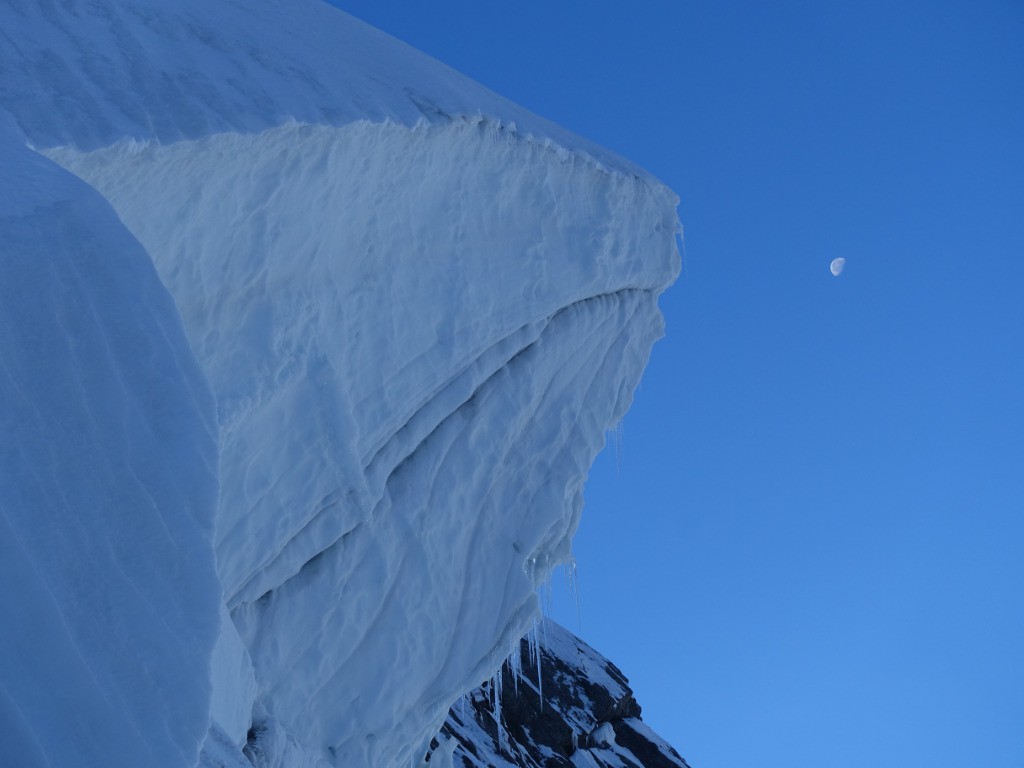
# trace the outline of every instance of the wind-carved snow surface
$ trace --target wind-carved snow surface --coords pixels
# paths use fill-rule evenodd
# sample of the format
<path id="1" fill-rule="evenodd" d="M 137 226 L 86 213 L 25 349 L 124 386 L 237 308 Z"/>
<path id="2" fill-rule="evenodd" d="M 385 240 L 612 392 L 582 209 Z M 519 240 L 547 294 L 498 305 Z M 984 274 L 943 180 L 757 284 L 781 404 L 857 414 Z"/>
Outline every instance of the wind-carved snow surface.
<path id="1" fill-rule="evenodd" d="M 410 761 L 452 700 L 491 672 L 536 613 L 535 584 L 524 564 L 539 560 L 536 579 L 567 554 L 579 516 L 583 479 L 609 425 L 622 415 L 661 323 L 655 296 L 673 263 L 637 259 L 662 229 L 669 243 L 675 231 L 648 185 L 544 145 L 519 139 L 495 123 L 476 121 L 428 128 L 356 123 L 342 128 L 287 126 L 253 137 L 232 134 L 166 147 L 119 146 L 87 156 L 54 155 L 106 194 L 151 253 L 174 295 L 221 405 L 223 493 L 217 547 L 225 594 L 275 716 L 303 741 L 330 746 L 339 764 Z M 159 220 L 149 214 L 156 199 L 163 200 Z"/>
<path id="2" fill-rule="evenodd" d="M 192 347 L 218 399 L 221 492 L 214 541 L 225 608 L 212 671 L 211 725 L 203 764 L 247 758 L 255 765 L 412 765 L 421 760 L 453 700 L 491 675 L 537 615 L 536 587 L 554 564 L 566 559 L 582 506 L 583 481 L 608 427 L 622 418 L 662 323 L 656 297 L 678 272 L 676 197 L 645 173 L 500 99 L 430 59 L 320 3 L 225 0 L 218 3 L 105 2 L 56 7 L 14 3 L 0 10 L 0 27 L 19 30 L 19 49 L 0 49 L 0 93 L 30 142 L 104 194 L 148 252 L 177 304 Z"/>

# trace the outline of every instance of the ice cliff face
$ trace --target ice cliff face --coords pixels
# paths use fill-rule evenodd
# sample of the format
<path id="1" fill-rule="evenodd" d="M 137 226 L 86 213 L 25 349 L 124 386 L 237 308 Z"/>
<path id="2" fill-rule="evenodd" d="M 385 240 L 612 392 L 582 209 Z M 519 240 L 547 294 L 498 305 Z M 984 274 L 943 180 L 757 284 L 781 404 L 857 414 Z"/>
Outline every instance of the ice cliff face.
<path id="1" fill-rule="evenodd" d="M 675 197 L 655 180 L 626 163 L 517 108 L 415 51 L 318 2 L 112 0 L 55 4 L 13 1 L 0 8 L 0 26 L 16 44 L 0 45 L 0 104 L 11 125 L 3 146 L 53 170 L 39 183 L 49 185 L 60 171 L 23 148 L 30 145 L 93 186 L 116 210 L 94 224 L 131 242 L 140 263 L 149 256 L 176 304 L 192 349 L 216 397 L 220 491 L 215 521 L 183 543 L 157 542 L 146 566 L 115 555 L 95 565 L 96 579 L 142 569 L 157 588 L 177 584 L 183 556 L 208 564 L 181 582 L 202 593 L 180 612 L 181 625 L 198 633 L 169 655 L 190 657 L 188 728 L 175 725 L 161 750 L 193 755 L 202 743 L 193 720 L 209 725 L 203 760 L 271 765 L 394 765 L 419 762 L 452 701 L 491 675 L 537 614 L 536 586 L 567 552 L 582 506 L 582 483 L 606 429 L 623 415 L 661 325 L 656 298 L 677 272 Z M 208 424 L 199 393 L 194 408 L 176 420 L 184 435 L 208 435 L 168 452 L 161 437 L 120 450 L 177 479 L 159 487 L 170 496 L 210 493 L 177 465 L 212 467 Z M 197 390 L 193 360 L 169 330 L 148 330 L 158 338 L 134 363 L 144 372 L 185 370 L 184 390 Z M 159 312 L 165 326 L 180 320 L 135 272 L 124 271 L 121 314 Z M 84 388 L 106 404 L 97 428 L 126 419 L 132 403 L 102 381 Z M 18 510 L 15 528 L 37 530 L 41 503 L 6 494 Z M 135 382 L 156 419 L 167 417 L 159 391 L 141 372 Z M 120 696 L 143 677 L 131 663 L 119 677 L 97 683 Z M 44 412 L 61 393 L 45 388 L 22 395 Z M 17 310 L 6 321 L 36 338 L 35 316 Z M 31 274 L 43 291 L 59 290 L 61 269 Z M 56 475 L 54 489 L 75 494 L 76 465 Z M 29 720 L 25 737 L 47 743 L 54 726 Z M 119 324 L 96 332 L 112 345 L 131 334 Z M 161 513 L 173 531 L 188 513 L 177 506 Z M 5 205 L 20 227 L 29 218 L 10 198 Z M 15 238 L 8 252 L 21 259 L 30 251 Z M 61 588 L 54 594 L 58 610 L 73 597 Z M 58 528 L 79 513 L 55 511 Z M 128 628 L 146 616 L 134 613 L 119 620 Z M 277 735 L 245 746 L 255 732 Z M 48 465 L 41 452 L 25 466 Z M 41 548 L 28 556 L 51 563 Z M 219 583 L 209 574 L 215 552 Z"/>

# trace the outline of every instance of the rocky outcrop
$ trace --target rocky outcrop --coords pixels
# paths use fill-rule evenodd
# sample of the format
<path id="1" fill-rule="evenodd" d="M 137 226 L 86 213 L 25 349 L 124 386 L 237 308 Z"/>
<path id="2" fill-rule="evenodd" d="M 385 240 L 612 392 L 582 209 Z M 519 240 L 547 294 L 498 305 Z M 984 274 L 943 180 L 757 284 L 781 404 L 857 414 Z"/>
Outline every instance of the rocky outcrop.
<path id="1" fill-rule="evenodd" d="M 450 764 L 456 768 L 473 768 L 517 766 L 525 768 L 690 768 L 678 753 L 641 720 L 641 710 L 623 673 L 603 656 L 554 622 L 544 621 L 520 644 L 519 653 L 503 666 L 500 675 L 467 694 L 453 706 L 439 736 L 432 743 L 426 762 L 433 768 Z"/>

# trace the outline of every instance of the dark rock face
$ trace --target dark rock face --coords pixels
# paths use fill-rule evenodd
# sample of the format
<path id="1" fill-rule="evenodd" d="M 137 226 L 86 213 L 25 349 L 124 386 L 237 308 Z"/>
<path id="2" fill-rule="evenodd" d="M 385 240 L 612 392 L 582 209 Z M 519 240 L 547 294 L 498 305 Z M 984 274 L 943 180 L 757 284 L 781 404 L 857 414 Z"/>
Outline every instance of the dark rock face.
<path id="1" fill-rule="evenodd" d="M 432 743 L 427 759 L 432 768 L 446 767 L 450 756 L 453 768 L 690 768 L 676 751 L 642 722 L 640 709 L 624 675 L 612 663 L 559 625 L 547 620 L 536 628 L 536 642 L 521 641 L 519 663 L 505 663 L 499 680 L 487 681 L 453 706 L 439 736 Z"/>

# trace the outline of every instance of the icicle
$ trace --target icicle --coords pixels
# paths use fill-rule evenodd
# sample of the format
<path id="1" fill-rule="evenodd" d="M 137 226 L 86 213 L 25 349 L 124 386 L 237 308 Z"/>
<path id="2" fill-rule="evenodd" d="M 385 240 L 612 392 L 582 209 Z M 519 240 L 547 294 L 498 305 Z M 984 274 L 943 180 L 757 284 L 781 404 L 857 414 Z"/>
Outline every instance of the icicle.
<path id="1" fill-rule="evenodd" d="M 543 710 L 543 686 L 541 668 L 541 657 L 540 642 L 538 628 L 538 620 L 535 618 L 531 627 L 527 635 L 528 653 L 530 663 L 535 666 L 537 675 L 537 687 L 540 705 L 540 709 Z"/>
<path id="2" fill-rule="evenodd" d="M 549 616 L 552 612 L 552 596 L 553 596 L 551 571 L 549 571 L 542 582 L 537 588 L 540 599 L 543 616 Z"/>
<path id="3" fill-rule="evenodd" d="M 537 656 L 536 652 L 537 632 L 537 619 L 535 618 L 526 636 L 527 642 L 528 660 L 531 665 L 535 664 Z"/>
<path id="4" fill-rule="evenodd" d="M 542 670 L 542 659 L 540 646 L 538 645 L 536 657 L 538 684 L 539 707 L 542 712 L 543 709 L 544 700 Z"/>
<path id="5" fill-rule="evenodd" d="M 547 619 L 545 619 L 540 622 L 540 631 L 538 634 L 538 648 L 543 649 L 547 647 Z"/>
<path id="6" fill-rule="evenodd" d="M 506 664 L 508 665 L 510 673 L 513 679 L 515 693 L 518 697 L 520 679 L 522 676 L 522 670 L 521 655 L 519 649 L 519 643 L 514 640 L 510 640 L 510 652 Z"/>
<path id="7" fill-rule="evenodd" d="M 580 604 L 580 599 L 579 580 L 576 561 L 574 557 L 570 554 L 570 560 L 565 564 L 567 584 L 570 594 L 575 603 L 577 618 L 577 635 L 581 637 L 583 633 L 582 628 Z"/>
<path id="8" fill-rule="evenodd" d="M 619 476 L 622 461 L 623 447 L 623 437 L 624 431 L 622 418 L 612 427 L 612 433 L 615 450 L 616 476 Z"/>
<path id="9" fill-rule="evenodd" d="M 504 663 L 497 671 L 492 681 L 493 711 L 494 718 L 497 728 L 498 743 L 499 749 L 503 749 L 508 750 L 509 746 L 506 732 L 502 722 L 501 709 L 501 705 Z"/>
<path id="10" fill-rule="evenodd" d="M 536 557 L 531 557 L 524 562 L 524 571 L 532 582 L 535 583 L 536 565 Z"/>

